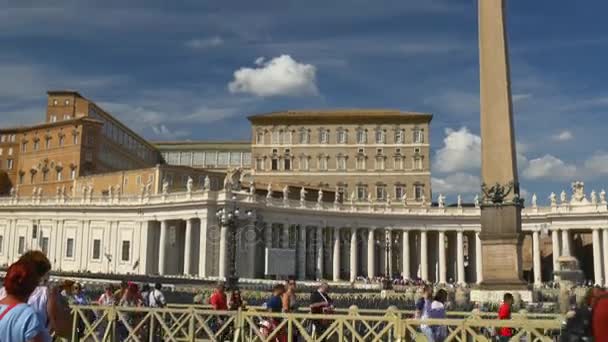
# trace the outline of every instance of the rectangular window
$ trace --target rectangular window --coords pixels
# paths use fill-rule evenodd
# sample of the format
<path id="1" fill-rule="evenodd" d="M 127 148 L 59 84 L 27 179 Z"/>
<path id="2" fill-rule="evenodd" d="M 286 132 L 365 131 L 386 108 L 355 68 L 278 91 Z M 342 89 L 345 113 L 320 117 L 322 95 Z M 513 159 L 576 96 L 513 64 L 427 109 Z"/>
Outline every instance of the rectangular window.
<path id="1" fill-rule="evenodd" d="M 76 178 L 76 168 L 72 168 L 70 172 L 70 179 L 73 180 Z"/>
<path id="2" fill-rule="evenodd" d="M 94 239 L 93 242 L 93 248 L 92 259 L 95 260 L 100 260 L 101 258 L 101 240 L 99 239 Z"/>
<path id="3" fill-rule="evenodd" d="M 337 169 L 340 170 L 346 170 L 346 159 L 345 157 L 341 157 L 337 159 Z"/>
<path id="4" fill-rule="evenodd" d="M 35 140 L 34 143 L 33 148 L 36 152 L 39 148 L 39 140 Z"/>
<path id="5" fill-rule="evenodd" d="M 256 144 L 264 144 L 264 132 L 257 132 L 256 139 Z"/>
<path id="6" fill-rule="evenodd" d="M 382 186 L 377 186 L 376 189 L 376 200 L 379 201 L 385 201 L 386 199 L 386 188 L 383 184 Z"/>
<path id="7" fill-rule="evenodd" d="M 136 183 L 137 185 L 141 185 L 142 183 L 142 179 L 141 175 L 138 175 L 136 178 Z"/>
<path id="8" fill-rule="evenodd" d="M 404 192 L 404 187 L 401 185 L 396 185 L 395 188 L 395 198 L 396 200 L 400 200 L 403 198 Z"/>
<path id="9" fill-rule="evenodd" d="M 19 173 L 19 184 L 24 184 L 24 173 Z"/>
<path id="10" fill-rule="evenodd" d="M 273 131 L 271 137 L 271 143 L 273 144 L 277 144 L 279 143 L 280 133 L 279 131 Z"/>
<path id="11" fill-rule="evenodd" d="M 291 170 L 291 159 L 284 159 L 284 170 L 289 171 L 287 170 Z"/>
<path id="12" fill-rule="evenodd" d="M 375 168 L 377 170 L 384 170 L 385 166 L 385 161 L 384 157 L 376 157 Z"/>
<path id="13" fill-rule="evenodd" d="M 418 184 L 414 186 L 414 195 L 416 200 L 419 201 L 421 200 L 424 193 L 424 188 L 422 185 Z"/>
<path id="14" fill-rule="evenodd" d="M 49 252 L 49 238 L 47 237 L 42 237 L 40 244 L 41 250 L 44 254 L 48 256 Z"/>
<path id="15" fill-rule="evenodd" d="M 264 159 L 260 158 L 256 159 L 256 170 L 260 170 L 260 171 L 264 170 Z"/>
<path id="16" fill-rule="evenodd" d="M 205 165 L 208 166 L 215 166 L 217 161 L 217 152 L 215 151 L 209 151 L 205 152 Z"/>
<path id="17" fill-rule="evenodd" d="M 309 132 L 306 130 L 301 130 L 299 136 L 299 140 L 300 144 L 308 144 L 309 142 Z"/>
<path id="18" fill-rule="evenodd" d="M 8 154 L 9 156 L 13 155 L 13 149 L 11 146 L 8 150 Z"/>
<path id="19" fill-rule="evenodd" d="M 241 152 L 230 152 L 230 165 L 237 166 L 241 165 Z"/>
<path id="20" fill-rule="evenodd" d="M 14 165 L 14 161 L 12 159 L 8 159 L 7 162 L 7 169 L 12 170 Z"/>
<path id="21" fill-rule="evenodd" d="M 38 234 L 38 225 L 36 224 L 35 223 L 32 227 L 32 239 L 36 239 Z"/>
<path id="22" fill-rule="evenodd" d="M 191 152 L 181 152 L 180 154 L 179 165 L 186 166 L 191 166 L 192 158 Z"/>
<path id="23" fill-rule="evenodd" d="M 43 174 L 42 180 L 43 182 L 47 182 L 48 180 L 48 169 L 47 171 L 43 171 L 42 176 Z"/>
<path id="24" fill-rule="evenodd" d="M 229 152 L 220 152 L 218 155 L 218 160 L 217 164 L 220 166 L 225 166 L 229 165 Z"/>
<path id="25" fill-rule="evenodd" d="M 64 144 L 65 139 L 64 135 L 60 135 L 62 136 L 59 136 L 59 146 L 63 146 Z"/>
<path id="26" fill-rule="evenodd" d="M 57 171 L 57 181 L 62 181 L 62 171 Z"/>
<path id="27" fill-rule="evenodd" d="M 10 140 L 11 142 L 15 142 L 16 140 L 16 135 L 14 134 L 10 136 Z"/>
<path id="28" fill-rule="evenodd" d="M 0 135 L 0 142 L 4 143 L 5 141 L 6 143 L 6 135 Z"/>
<path id="29" fill-rule="evenodd" d="M 20 235 L 18 242 L 18 254 L 22 255 L 25 251 L 25 237 L 21 236 Z"/>
<path id="30" fill-rule="evenodd" d="M 416 143 L 423 143 L 424 141 L 424 130 L 420 129 L 416 129 L 413 133 L 413 142 Z"/>
<path id="31" fill-rule="evenodd" d="M 362 201 L 366 200 L 367 196 L 367 187 L 363 186 L 357 186 L 357 199 L 358 201 Z"/>
<path id="32" fill-rule="evenodd" d="M 130 241 L 122 241 L 121 260 L 124 261 L 129 261 L 130 259 Z"/>
<path id="33" fill-rule="evenodd" d="M 376 133 L 376 143 L 379 144 L 383 144 L 385 142 L 384 139 L 384 135 L 385 137 L 384 131 L 380 130 L 377 130 Z"/>
<path id="34" fill-rule="evenodd" d="M 55 122 L 57 121 L 57 116 L 55 115 L 51 115 L 50 118 L 50 122 L 54 123 Z"/>
<path id="35" fill-rule="evenodd" d="M 3 153 L 3 150 L 4 149 L 0 148 L 0 157 Z"/>
<path id="36" fill-rule="evenodd" d="M 329 131 L 324 129 L 320 131 L 319 140 L 320 143 L 323 144 L 327 144 L 329 141 Z"/>
<path id="37" fill-rule="evenodd" d="M 304 171 L 308 171 L 309 169 L 309 161 L 308 157 L 304 156 L 303 156 L 301 157 L 300 158 L 300 170 Z"/>
<path id="38" fill-rule="evenodd" d="M 75 134 L 73 136 L 73 144 L 76 145 L 78 144 L 78 136 L 79 135 Z"/>
<path id="39" fill-rule="evenodd" d="M 251 152 L 243 152 L 243 164 L 244 166 L 248 166 L 251 165 Z"/>
<path id="40" fill-rule="evenodd" d="M 402 129 L 397 129 L 395 132 L 395 139 L 394 139 L 396 144 L 402 144 L 404 141 L 404 133 Z"/>
<path id="41" fill-rule="evenodd" d="M 196 166 L 200 166 L 204 165 L 204 152 L 194 152 L 193 155 L 193 165 Z"/>
<path id="42" fill-rule="evenodd" d="M 342 130 L 340 130 L 339 132 L 338 130 L 337 142 L 341 144 L 343 144 L 347 143 L 347 138 L 346 131 Z"/>
<path id="43" fill-rule="evenodd" d="M 403 158 L 399 157 L 396 157 L 394 160 L 394 169 L 397 170 L 403 170 L 404 167 Z"/>
<path id="44" fill-rule="evenodd" d="M 278 159 L 274 158 L 276 159 L 272 159 L 271 166 L 271 170 L 275 171 L 278 170 Z"/>
<path id="45" fill-rule="evenodd" d="M 45 146 L 46 149 L 50 149 L 51 147 L 51 139 L 46 139 Z"/>
<path id="46" fill-rule="evenodd" d="M 365 159 L 365 157 L 358 157 L 356 161 L 356 169 L 359 170 L 365 170 L 366 166 Z"/>
<path id="47" fill-rule="evenodd" d="M 72 238 L 68 238 L 66 244 L 66 257 L 69 258 L 73 258 L 74 256 L 74 239 Z"/>
<path id="48" fill-rule="evenodd" d="M 64 116 L 64 120 L 70 120 L 71 119 L 71 115 L 69 114 L 65 114 Z"/>
<path id="49" fill-rule="evenodd" d="M 318 161 L 318 169 L 323 171 L 327 170 L 327 158 L 323 157 L 320 157 Z"/>
<path id="50" fill-rule="evenodd" d="M 360 130 L 358 131 L 357 132 L 357 143 L 360 144 L 365 144 L 367 140 L 367 135 L 365 131 L 366 130 Z"/>

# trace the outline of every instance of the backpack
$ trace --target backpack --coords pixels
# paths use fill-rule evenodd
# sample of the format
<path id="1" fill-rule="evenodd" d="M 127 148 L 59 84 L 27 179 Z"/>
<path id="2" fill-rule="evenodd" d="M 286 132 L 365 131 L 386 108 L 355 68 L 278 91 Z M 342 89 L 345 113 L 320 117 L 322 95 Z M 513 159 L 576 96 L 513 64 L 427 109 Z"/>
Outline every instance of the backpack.
<path id="1" fill-rule="evenodd" d="M 562 330 L 560 340 L 560 342 L 576 342 L 593 341 L 592 328 L 593 308 L 602 300 L 608 298 L 608 294 L 604 294 L 597 297 L 592 305 L 585 305 L 575 310 L 575 315 L 567 319 L 565 326 Z"/>

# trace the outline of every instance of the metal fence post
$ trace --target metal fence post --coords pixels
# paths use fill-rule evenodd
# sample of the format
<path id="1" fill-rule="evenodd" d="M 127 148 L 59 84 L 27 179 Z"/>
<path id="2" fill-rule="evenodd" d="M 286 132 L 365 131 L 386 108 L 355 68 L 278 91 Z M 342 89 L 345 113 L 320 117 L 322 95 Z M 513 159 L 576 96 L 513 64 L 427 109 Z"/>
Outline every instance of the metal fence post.
<path id="1" fill-rule="evenodd" d="M 196 337 L 195 336 L 195 316 L 194 318 L 195 313 L 195 309 L 194 307 L 190 307 L 189 328 L 189 334 L 188 339 L 193 342 L 195 342 Z"/>

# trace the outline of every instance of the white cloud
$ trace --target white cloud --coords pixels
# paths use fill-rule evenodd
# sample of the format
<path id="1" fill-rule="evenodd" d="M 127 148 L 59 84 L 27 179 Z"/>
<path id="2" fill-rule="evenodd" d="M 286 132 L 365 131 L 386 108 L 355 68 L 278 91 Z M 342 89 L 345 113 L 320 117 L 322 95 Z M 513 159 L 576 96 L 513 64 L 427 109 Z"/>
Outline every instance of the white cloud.
<path id="1" fill-rule="evenodd" d="M 478 169 L 481 164 L 481 137 L 470 132 L 465 126 L 456 131 L 451 129 L 445 129 L 444 146 L 436 152 L 434 163 L 433 167 L 434 171 L 445 172 L 454 172 Z"/>
<path id="2" fill-rule="evenodd" d="M 179 138 L 182 138 L 190 135 L 190 132 L 189 132 L 185 130 L 171 130 L 168 128 L 163 124 L 156 126 L 152 126 L 152 130 L 156 137 L 162 139 L 171 140 Z"/>
<path id="3" fill-rule="evenodd" d="M 573 139 L 574 137 L 574 136 L 571 131 L 567 130 L 564 130 L 552 136 L 552 140 L 557 141 L 568 141 Z"/>
<path id="4" fill-rule="evenodd" d="M 585 161 L 584 166 L 591 176 L 595 176 L 608 174 L 608 153 L 600 151 L 593 154 L 590 158 Z"/>
<path id="5" fill-rule="evenodd" d="M 285 95 L 293 96 L 318 95 L 318 89 L 316 83 L 316 67 L 309 64 L 302 64 L 297 62 L 288 55 L 282 55 L 266 62 L 262 56 L 255 61 L 256 68 L 250 68 L 244 67 L 234 72 L 234 80 L 228 84 L 228 88 L 231 93 L 247 93 L 262 97 Z"/>
<path id="6" fill-rule="evenodd" d="M 519 102 L 527 100 L 531 98 L 532 96 L 532 94 L 528 93 L 522 93 L 518 94 L 513 94 L 512 97 L 512 101 L 516 103 L 517 102 Z"/>
<path id="7" fill-rule="evenodd" d="M 432 189 L 434 194 L 473 194 L 479 192 L 481 182 L 479 177 L 468 173 L 454 173 L 442 178 L 432 177 Z"/>
<path id="8" fill-rule="evenodd" d="M 533 180 L 538 179 L 565 180 L 572 180 L 577 174 L 577 170 L 576 166 L 568 164 L 558 158 L 548 154 L 538 158 L 529 160 L 527 167 L 523 170 L 522 174 L 525 179 Z"/>
<path id="9" fill-rule="evenodd" d="M 204 49 L 216 47 L 222 45 L 223 45 L 224 41 L 220 36 L 212 36 L 214 37 L 202 38 L 192 39 L 185 42 L 186 47 L 193 49 Z"/>

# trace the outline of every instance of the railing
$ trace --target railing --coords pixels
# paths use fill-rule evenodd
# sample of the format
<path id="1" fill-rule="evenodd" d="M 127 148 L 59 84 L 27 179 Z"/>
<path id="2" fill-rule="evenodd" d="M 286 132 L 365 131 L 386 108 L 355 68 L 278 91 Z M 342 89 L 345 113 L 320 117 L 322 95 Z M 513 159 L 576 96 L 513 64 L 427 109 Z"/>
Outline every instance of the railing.
<path id="1" fill-rule="evenodd" d="M 491 319 L 481 315 L 468 313 L 467 317 L 429 320 L 416 320 L 404 312 L 391 309 L 384 311 L 358 310 L 354 307 L 345 312 L 341 311 L 330 315 L 315 315 L 308 313 L 292 313 L 288 314 L 270 313 L 256 309 L 233 311 L 213 311 L 200 306 L 173 306 L 169 308 L 140 308 L 101 306 L 74 306 L 73 311 L 74 317 L 73 326 L 74 330 L 71 341 L 94 341 L 99 342 L 132 341 L 255 341 L 263 342 L 290 341 L 428 341 L 420 325 L 444 327 L 445 335 L 444 341 L 489 341 L 491 331 L 506 327 L 512 328 L 514 333 L 512 341 L 518 341 L 525 337 L 527 341 L 553 341 L 553 336 L 557 336 L 562 322 L 561 316 L 539 317 L 522 314 L 514 316 L 512 320 L 503 320 Z M 455 313 L 450 313 L 448 317 L 456 317 Z"/>

